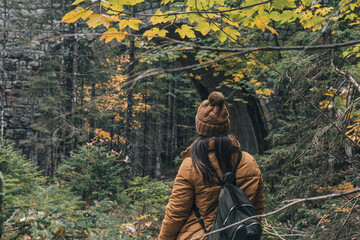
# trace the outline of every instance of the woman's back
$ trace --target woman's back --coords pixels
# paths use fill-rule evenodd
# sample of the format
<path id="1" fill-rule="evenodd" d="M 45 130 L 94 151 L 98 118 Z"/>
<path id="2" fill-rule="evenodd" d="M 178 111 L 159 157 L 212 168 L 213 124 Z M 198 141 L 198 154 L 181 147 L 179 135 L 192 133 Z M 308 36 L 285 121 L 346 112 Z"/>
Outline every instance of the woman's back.
<path id="1" fill-rule="evenodd" d="M 228 136 L 230 125 L 229 115 L 224 102 L 224 96 L 218 92 L 214 92 L 209 95 L 208 100 L 203 101 L 199 107 L 195 120 L 196 124 L 196 130 L 200 136 L 181 156 L 185 158 L 179 169 L 169 201 L 166 210 L 160 234 L 159 239 L 169 240 L 176 239 L 190 239 L 205 233 L 195 216 L 193 209 L 194 202 L 204 220 L 206 230 L 210 230 L 215 217 L 221 187 L 218 182 L 216 176 L 222 178 L 223 174 L 229 171 L 233 171 L 240 150 L 240 145 L 234 136 Z M 242 152 L 242 159 L 236 171 L 236 185 L 246 193 L 256 209 L 258 214 L 262 214 L 264 210 L 263 182 L 260 171 L 253 157 L 246 152 Z"/>
<path id="2" fill-rule="evenodd" d="M 176 178 L 174 188 L 168 204 L 166 208 L 166 214 L 160 234 L 160 239 L 190 239 L 194 237 L 199 236 L 205 233 L 201 226 L 198 222 L 192 209 L 194 201 L 203 219 L 207 230 L 211 228 L 215 215 L 217 207 L 217 202 L 221 187 L 216 180 L 208 184 L 204 184 L 203 175 L 195 170 L 190 155 L 190 147 L 181 156 L 185 158 L 180 168 Z M 261 174 L 253 157 L 246 152 L 242 152 L 243 157 L 236 172 L 236 183 L 247 195 L 257 210 L 258 214 L 263 213 L 264 207 L 264 197 L 262 191 L 262 179 Z M 216 157 L 214 149 L 214 141 L 210 141 L 209 146 L 209 158 L 210 162 L 220 178 L 223 176 Z M 231 162 L 234 167 L 240 150 L 240 145 L 234 136 L 229 136 L 231 141 L 232 147 Z"/>

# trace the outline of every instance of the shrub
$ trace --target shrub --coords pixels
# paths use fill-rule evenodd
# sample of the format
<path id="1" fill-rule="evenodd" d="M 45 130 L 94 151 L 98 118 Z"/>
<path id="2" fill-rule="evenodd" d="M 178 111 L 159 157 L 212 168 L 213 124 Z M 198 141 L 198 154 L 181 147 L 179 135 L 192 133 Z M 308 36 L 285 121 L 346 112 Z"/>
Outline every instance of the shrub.
<path id="1" fill-rule="evenodd" d="M 121 176 L 123 169 L 120 164 L 115 155 L 110 153 L 104 148 L 95 146 L 91 147 L 84 146 L 79 148 L 73 153 L 69 159 L 64 159 L 58 170 L 62 177 L 64 179 L 69 183 L 74 194 L 81 196 L 83 200 L 90 204 L 95 200 L 103 200 L 107 198 L 109 199 L 122 201 L 123 196 L 122 191 L 123 190 Z"/>

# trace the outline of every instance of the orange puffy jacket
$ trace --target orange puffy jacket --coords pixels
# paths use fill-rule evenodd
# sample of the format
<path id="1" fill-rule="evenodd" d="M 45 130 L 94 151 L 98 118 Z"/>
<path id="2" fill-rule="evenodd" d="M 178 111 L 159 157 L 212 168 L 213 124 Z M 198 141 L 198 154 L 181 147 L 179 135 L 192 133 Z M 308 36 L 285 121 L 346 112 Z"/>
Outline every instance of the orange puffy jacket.
<path id="1" fill-rule="evenodd" d="M 181 240 L 190 239 L 205 233 L 201 226 L 196 219 L 192 206 L 195 201 L 201 215 L 203 217 L 206 229 L 210 230 L 215 217 L 221 186 L 216 182 L 206 185 L 204 184 L 202 174 L 195 171 L 190 154 L 190 147 L 180 155 L 185 159 L 181 165 L 175 180 L 171 196 L 166 207 L 165 217 L 163 221 L 159 237 L 160 240 L 170 240 L 177 239 Z M 257 164 L 254 158 L 248 153 L 243 151 L 241 161 L 236 172 L 236 184 L 245 192 L 256 209 L 258 214 L 262 214 L 264 211 L 263 180 Z M 209 146 L 209 158 L 212 165 L 217 172 L 220 178 L 224 175 L 221 171 L 216 158 L 214 148 L 214 141 L 210 141 Z M 240 148 L 240 144 L 234 136 L 229 136 L 231 141 L 233 150 L 232 159 L 233 166 L 235 166 Z"/>

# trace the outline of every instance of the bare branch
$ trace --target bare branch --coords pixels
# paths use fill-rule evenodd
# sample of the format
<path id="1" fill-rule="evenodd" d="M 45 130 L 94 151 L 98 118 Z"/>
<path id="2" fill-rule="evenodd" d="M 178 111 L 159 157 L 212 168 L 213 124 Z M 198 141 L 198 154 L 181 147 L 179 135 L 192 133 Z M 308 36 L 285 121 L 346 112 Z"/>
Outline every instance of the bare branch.
<path id="1" fill-rule="evenodd" d="M 343 229 L 343 228 L 349 219 L 351 214 L 353 211 L 359 199 L 360 198 L 357 198 L 352 207 L 346 218 L 344 222 L 340 228 L 340 229 L 337 234 L 336 239 L 339 239 L 341 233 Z"/>
<path id="2" fill-rule="evenodd" d="M 360 91 L 360 86 L 354 79 L 351 74 L 348 73 L 343 71 L 335 66 L 333 62 L 331 60 L 331 64 L 334 69 L 339 73 L 348 79 L 356 88 L 359 93 Z"/>
<path id="3" fill-rule="evenodd" d="M 254 216 L 250 217 L 247 218 L 225 227 L 213 231 L 202 235 L 191 239 L 192 240 L 200 239 L 202 238 L 224 230 L 241 224 L 251 219 L 269 217 L 267 216 L 273 215 L 282 211 L 294 205 L 305 202 L 314 201 L 324 200 L 328 200 L 345 196 L 353 194 L 360 192 L 360 188 L 351 191 L 335 194 L 324 195 L 315 197 L 298 199 L 294 200 L 295 201 L 290 200 L 288 200 L 292 202 L 284 206 L 279 209 L 269 213 Z"/>
<path id="4" fill-rule="evenodd" d="M 298 51 L 305 50 L 312 50 L 335 49 L 355 45 L 360 43 L 360 40 L 355 40 L 342 43 L 329 44 L 325 45 L 319 45 L 297 46 L 268 46 L 248 48 L 219 48 L 196 45 L 182 41 L 174 39 L 168 37 L 152 36 L 137 34 L 126 34 L 119 32 L 115 33 L 106 33 L 106 35 L 117 34 L 122 34 L 127 36 L 136 37 L 149 37 L 163 39 L 168 40 L 176 44 L 182 44 L 188 46 L 188 50 L 195 49 L 207 50 L 219 52 L 227 52 L 231 53 L 231 52 L 235 53 L 244 52 L 248 53 L 258 51 L 287 51 L 294 50 Z M 79 33 L 77 34 L 65 34 L 54 37 L 48 38 L 48 39 L 53 41 L 63 37 L 86 36 L 101 36 L 104 34 L 98 33 Z"/>

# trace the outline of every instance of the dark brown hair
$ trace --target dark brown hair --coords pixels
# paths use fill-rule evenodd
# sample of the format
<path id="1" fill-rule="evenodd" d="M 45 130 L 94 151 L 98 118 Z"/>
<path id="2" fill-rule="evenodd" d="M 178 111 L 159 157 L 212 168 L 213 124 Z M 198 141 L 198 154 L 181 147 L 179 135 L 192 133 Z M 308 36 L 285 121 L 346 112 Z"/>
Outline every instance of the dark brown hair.
<path id="1" fill-rule="evenodd" d="M 202 176 L 203 174 L 204 183 L 207 184 L 211 183 L 213 181 L 217 174 L 215 170 L 211 164 L 208 154 L 209 153 L 208 146 L 209 148 L 209 143 L 212 137 L 200 136 L 195 140 L 191 146 L 191 154 L 192 162 L 196 172 L 201 172 Z M 219 164 L 221 171 L 224 173 L 232 171 L 231 158 L 231 143 L 230 138 L 226 135 L 221 136 L 214 136 L 214 148 L 215 154 Z"/>

